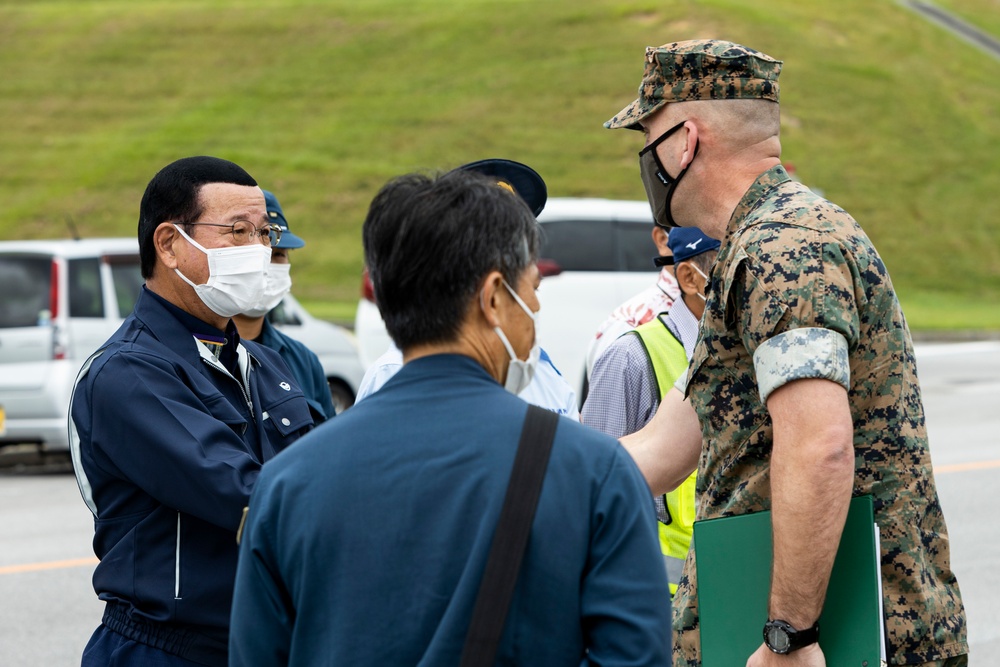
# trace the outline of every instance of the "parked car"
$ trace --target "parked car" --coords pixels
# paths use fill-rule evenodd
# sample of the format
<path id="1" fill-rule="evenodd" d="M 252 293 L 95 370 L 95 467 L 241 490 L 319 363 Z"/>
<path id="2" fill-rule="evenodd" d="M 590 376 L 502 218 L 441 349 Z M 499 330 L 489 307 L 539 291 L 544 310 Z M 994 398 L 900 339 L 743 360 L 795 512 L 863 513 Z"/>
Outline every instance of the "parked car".
<path id="1" fill-rule="evenodd" d="M 92 352 L 105 342 L 132 310 L 142 285 L 137 241 L 128 237 L 79 240 L 0 241 L 0 284 L 5 285 L 0 295 L 0 447 L 15 444 L 36 444 L 42 453 L 68 450 L 67 412 L 71 393 L 79 369 Z M 343 328 L 315 319 L 290 295 L 270 314 L 275 325 L 315 351 L 323 364 L 338 411 L 351 405 L 363 374 L 352 334 Z"/>
<path id="2" fill-rule="evenodd" d="M 651 237 L 652 217 L 648 202 L 599 199 L 550 198 L 538 218 L 544 234 L 538 261 L 543 278 L 538 292 L 541 304 L 538 326 L 539 342 L 581 399 L 585 394 L 585 359 L 588 346 L 598 327 L 620 303 L 654 283 L 658 270 L 651 261 L 657 252 Z M 363 277 L 362 296 L 356 313 L 355 330 L 362 363 L 367 368 L 389 347 L 390 341 L 374 300 L 374 295 L 366 273 Z"/>
<path id="3" fill-rule="evenodd" d="M 334 406 L 338 413 L 352 406 L 365 370 L 360 360 L 354 334 L 345 328 L 317 318 L 311 315 L 290 293 L 267 316 L 270 322 L 283 332 L 303 343 L 319 357 L 328 381 Z"/>
<path id="4" fill-rule="evenodd" d="M 89 355 L 110 336 L 133 307 L 143 281 L 139 271 L 138 245 L 136 239 L 91 239 L 87 240 L 15 241 L 0 243 L 0 283 L 6 287 L 0 294 L 0 405 L 3 423 L 0 427 L 0 445 L 27 443 L 37 444 L 43 452 L 68 449 L 67 412 L 71 393 L 77 372 Z"/>

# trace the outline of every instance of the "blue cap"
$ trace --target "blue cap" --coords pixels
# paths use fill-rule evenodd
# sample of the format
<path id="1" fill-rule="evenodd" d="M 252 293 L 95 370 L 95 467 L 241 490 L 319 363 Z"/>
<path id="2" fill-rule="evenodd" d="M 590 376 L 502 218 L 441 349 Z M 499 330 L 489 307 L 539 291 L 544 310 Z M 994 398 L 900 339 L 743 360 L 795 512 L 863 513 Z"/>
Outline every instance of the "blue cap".
<path id="1" fill-rule="evenodd" d="M 267 213 L 271 223 L 276 224 L 281 228 L 282 234 L 278 243 L 274 247 L 284 249 L 294 249 L 303 247 L 305 243 L 301 238 L 293 234 L 289 229 L 287 221 L 279 204 L 274 194 L 264 189 L 263 193 L 265 197 Z"/>
<path id="2" fill-rule="evenodd" d="M 458 170 L 473 171 L 491 177 L 496 177 L 498 185 L 511 189 L 523 199 L 536 217 L 543 209 L 547 200 L 547 189 L 544 181 L 536 171 L 522 163 L 505 159 L 492 158 L 478 161 L 459 166 Z"/>
<path id="3" fill-rule="evenodd" d="M 718 249 L 721 245 L 719 241 L 708 236 L 695 227 L 678 227 L 669 229 L 668 244 L 673 256 L 657 258 L 656 262 L 657 266 L 669 265 L 679 263 L 706 252 Z"/>

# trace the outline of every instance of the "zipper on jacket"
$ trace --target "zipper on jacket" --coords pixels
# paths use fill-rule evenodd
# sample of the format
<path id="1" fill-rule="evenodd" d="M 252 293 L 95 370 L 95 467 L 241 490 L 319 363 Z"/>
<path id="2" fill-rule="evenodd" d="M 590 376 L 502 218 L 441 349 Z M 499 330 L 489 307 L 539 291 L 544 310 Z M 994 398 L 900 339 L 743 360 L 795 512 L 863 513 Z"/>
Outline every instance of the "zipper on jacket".
<path id="1" fill-rule="evenodd" d="M 242 380 L 237 378 L 209 351 L 207 347 L 196 338 L 197 345 L 199 346 L 199 353 L 203 361 L 218 370 L 224 373 L 236 382 L 240 389 L 246 403 L 251 417 L 254 413 L 252 399 L 249 390 L 249 373 L 243 375 L 246 380 L 246 386 Z M 251 356 L 247 351 L 247 364 L 249 368 Z M 240 369 L 242 375 L 242 366 Z M 243 428 L 245 433 L 246 427 Z"/>
<path id="2" fill-rule="evenodd" d="M 238 359 L 237 366 L 242 378 L 234 378 L 240 386 L 248 406 L 251 417 L 253 419 L 254 412 L 252 400 L 250 392 L 250 373 L 252 369 L 252 360 L 254 359 L 246 349 L 241 347 L 238 351 Z M 245 356 L 239 354 L 241 349 Z"/>
<path id="3" fill-rule="evenodd" d="M 238 379 L 234 377 L 241 389 L 248 407 L 251 417 L 254 413 L 252 399 L 250 395 L 248 386 L 244 385 L 244 383 Z M 246 381 L 249 382 L 249 379 Z"/>
<path id="4" fill-rule="evenodd" d="M 182 599 L 180 595 L 180 569 L 181 547 L 181 514 L 178 510 L 177 515 L 176 542 L 175 551 L 175 600 L 179 600 Z"/>

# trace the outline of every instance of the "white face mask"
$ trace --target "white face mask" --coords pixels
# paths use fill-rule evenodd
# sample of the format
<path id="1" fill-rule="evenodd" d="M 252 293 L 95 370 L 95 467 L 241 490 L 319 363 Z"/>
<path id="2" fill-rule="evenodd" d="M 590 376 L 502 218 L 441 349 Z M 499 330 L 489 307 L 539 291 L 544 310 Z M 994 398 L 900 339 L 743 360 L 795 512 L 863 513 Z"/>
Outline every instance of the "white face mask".
<path id="1" fill-rule="evenodd" d="M 533 321 L 536 332 L 535 340 L 526 360 L 522 361 L 517 356 L 505 334 L 499 326 L 494 328 L 494 332 L 498 335 L 510 357 L 505 385 L 505 389 L 511 393 L 518 394 L 528 387 L 534 376 L 540 357 L 540 348 L 537 341 L 537 322 L 538 314 L 531 310 L 508 284 L 504 281 L 504 286 L 522 309 Z"/>
<path id="2" fill-rule="evenodd" d="M 256 306 L 261 300 L 265 290 L 265 283 L 271 256 L 271 249 L 258 243 L 241 246 L 218 248 L 205 248 L 192 239 L 179 226 L 174 225 L 180 234 L 189 242 L 208 256 L 209 278 L 206 284 L 196 285 L 176 268 L 175 271 L 183 280 L 193 287 L 201 300 L 208 308 L 221 317 L 232 317 Z"/>
<path id="3" fill-rule="evenodd" d="M 253 318 L 263 317 L 272 309 L 289 293 L 292 283 L 290 276 L 290 264 L 271 263 L 268 268 L 264 293 L 257 306 L 243 311 L 244 315 Z"/>

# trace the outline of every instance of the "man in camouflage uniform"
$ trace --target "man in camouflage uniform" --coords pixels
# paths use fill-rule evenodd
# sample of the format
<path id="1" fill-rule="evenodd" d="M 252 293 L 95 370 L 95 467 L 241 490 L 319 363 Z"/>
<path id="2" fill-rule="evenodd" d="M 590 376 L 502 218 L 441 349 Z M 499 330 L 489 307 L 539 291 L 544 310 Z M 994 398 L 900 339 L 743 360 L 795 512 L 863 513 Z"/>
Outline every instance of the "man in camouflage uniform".
<path id="1" fill-rule="evenodd" d="M 772 509 L 774 555 L 768 620 L 785 620 L 794 630 L 808 631 L 818 619 L 851 496 L 872 494 L 881 537 L 887 656 L 890 665 L 967 665 L 965 610 L 950 565 L 948 537 L 934 482 L 911 338 L 884 264 L 869 239 L 849 214 L 790 179 L 780 163 L 778 83 L 781 61 L 736 44 L 702 39 L 648 48 L 639 98 L 604 125 L 644 131 L 647 147 L 639 154 L 643 180 L 657 223 L 692 226 L 723 242 L 710 281 L 705 315 L 685 387 L 669 392 L 650 426 L 625 442 L 657 495 L 677 485 L 698 462 L 698 520 Z M 700 665 L 696 567 L 690 551 L 674 606 L 675 665 Z M 779 656 L 762 644 L 747 665 L 825 665 L 818 643 Z"/>

